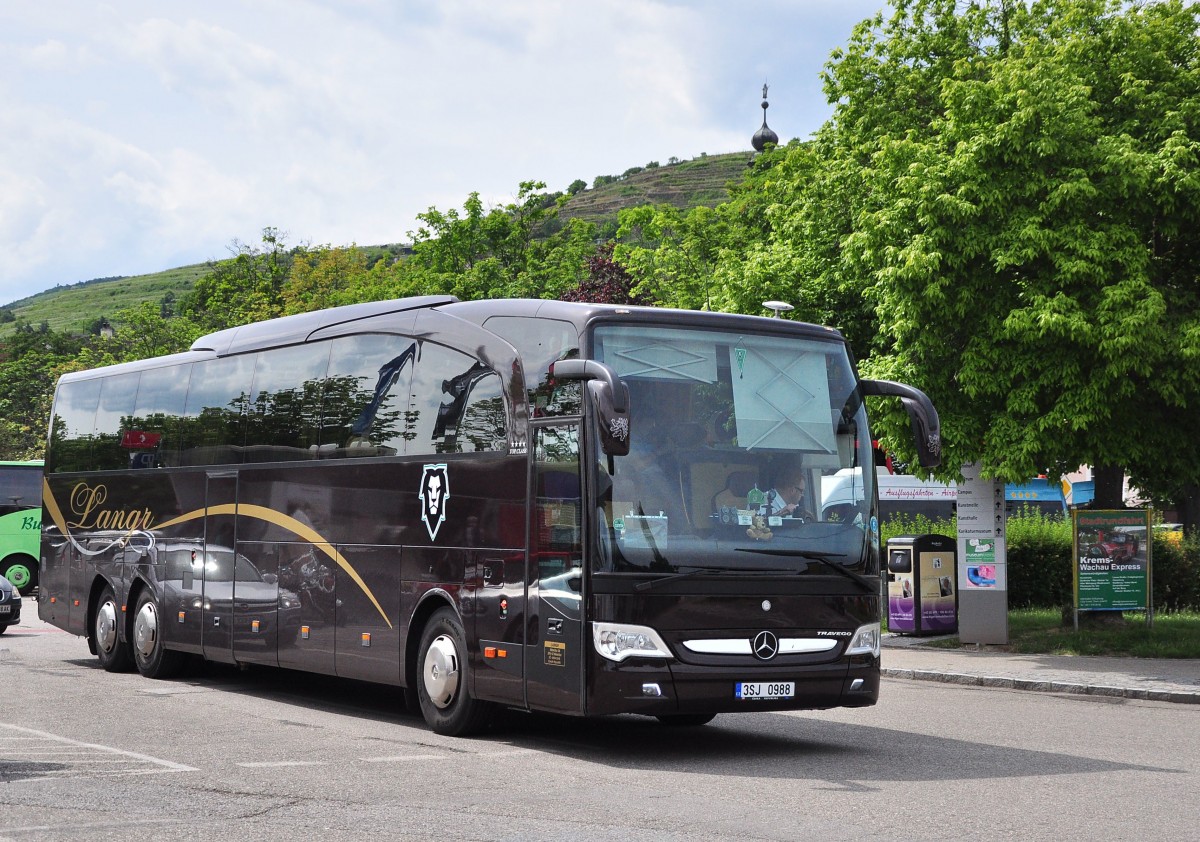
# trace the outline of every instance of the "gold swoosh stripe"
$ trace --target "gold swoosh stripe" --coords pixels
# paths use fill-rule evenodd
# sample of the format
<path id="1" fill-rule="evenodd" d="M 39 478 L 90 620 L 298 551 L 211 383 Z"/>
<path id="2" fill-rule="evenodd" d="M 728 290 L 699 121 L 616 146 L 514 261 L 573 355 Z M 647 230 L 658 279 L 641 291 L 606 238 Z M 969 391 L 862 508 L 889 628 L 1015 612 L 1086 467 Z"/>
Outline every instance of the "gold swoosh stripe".
<path id="1" fill-rule="evenodd" d="M 198 509 L 154 525 L 154 529 L 163 529 L 209 515 L 229 515 L 251 517 L 277 525 L 309 542 L 335 562 L 360 588 L 370 600 L 389 628 L 393 628 L 393 624 L 369 587 L 347 559 L 317 532 L 309 526 L 289 516 L 265 507 L 246 504 L 222 504 L 204 509 Z M 50 489 L 48 481 L 43 479 L 43 499 L 47 510 L 60 532 L 74 543 L 64 517 Z"/>

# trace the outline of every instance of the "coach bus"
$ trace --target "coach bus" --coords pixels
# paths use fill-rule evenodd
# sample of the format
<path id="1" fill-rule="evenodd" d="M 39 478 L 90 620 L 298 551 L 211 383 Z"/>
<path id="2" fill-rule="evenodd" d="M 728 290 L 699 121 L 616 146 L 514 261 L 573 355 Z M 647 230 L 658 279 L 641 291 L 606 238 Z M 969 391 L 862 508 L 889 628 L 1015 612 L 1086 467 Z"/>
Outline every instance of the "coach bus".
<path id="1" fill-rule="evenodd" d="M 85 639 L 103 667 L 169 678 L 194 659 L 275 666 L 396 685 L 436 732 L 460 736 L 483 728 L 497 706 L 587 716 L 634 712 L 677 725 L 701 725 L 719 712 L 871 705 L 879 690 L 880 549 L 876 493 L 869 483 L 856 508 L 831 521 L 816 516 L 821 475 L 872 462 L 864 396 L 898 396 L 910 413 L 922 460 L 935 465 L 941 452 L 937 414 L 924 394 L 903 384 L 857 379 L 843 336 L 831 329 L 774 318 L 531 300 L 461 302 L 446 295 L 335 308 L 226 330 L 199 339 L 185 353 L 62 376 L 56 390 L 46 460 L 40 616 Z"/>
<path id="2" fill-rule="evenodd" d="M 38 559 L 41 535 L 41 495 L 43 464 L 41 460 L 23 461 L 0 461 L 0 574 L 23 594 L 29 594 L 38 584 Z"/>

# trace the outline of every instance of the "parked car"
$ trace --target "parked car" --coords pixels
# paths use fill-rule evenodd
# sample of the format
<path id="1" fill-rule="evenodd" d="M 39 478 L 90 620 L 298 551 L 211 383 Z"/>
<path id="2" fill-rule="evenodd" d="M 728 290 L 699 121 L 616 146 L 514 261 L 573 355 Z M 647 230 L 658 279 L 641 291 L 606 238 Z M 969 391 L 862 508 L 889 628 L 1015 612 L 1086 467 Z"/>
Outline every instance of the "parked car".
<path id="1" fill-rule="evenodd" d="M 5 577 L 0 576 L 0 634 L 4 633 L 10 625 L 16 625 L 20 619 L 22 600 L 19 590 Z"/>

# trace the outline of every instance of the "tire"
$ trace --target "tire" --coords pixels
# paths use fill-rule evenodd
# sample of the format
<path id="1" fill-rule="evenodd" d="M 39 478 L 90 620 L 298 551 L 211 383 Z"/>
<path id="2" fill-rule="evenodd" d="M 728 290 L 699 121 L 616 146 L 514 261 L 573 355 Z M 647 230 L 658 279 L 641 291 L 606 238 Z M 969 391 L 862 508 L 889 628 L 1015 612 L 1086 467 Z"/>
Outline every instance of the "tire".
<path id="1" fill-rule="evenodd" d="M 716 714 L 675 714 L 659 716 L 657 718 L 662 725 L 670 727 L 699 727 L 707 724 L 715 718 Z"/>
<path id="2" fill-rule="evenodd" d="M 131 655 L 129 643 L 120 639 L 121 612 L 111 587 L 105 587 L 99 597 L 90 632 L 99 663 L 107 672 L 126 672 L 131 665 Z"/>
<path id="3" fill-rule="evenodd" d="M 493 712 L 491 705 L 472 698 L 468 689 L 468 682 L 465 636 L 461 623 L 453 610 L 443 607 L 433 614 L 423 631 L 418 656 L 418 667 L 415 681 L 422 715 L 435 733 L 450 736 L 464 736 L 478 732 L 487 726 Z"/>
<path id="4" fill-rule="evenodd" d="M 38 578 L 37 562 L 27 556 L 20 555 L 11 557 L 3 562 L 3 569 L 0 569 L 0 575 L 9 580 L 12 585 L 17 588 L 22 595 L 27 595 L 36 587 Z"/>
<path id="5" fill-rule="evenodd" d="M 155 599 L 149 590 L 143 590 L 139 597 L 135 613 L 133 627 L 132 653 L 136 667 L 143 676 L 155 679 L 165 679 L 173 677 L 181 671 L 186 662 L 185 653 L 164 648 L 162 640 L 162 625 L 160 612 Z"/>
<path id="6" fill-rule="evenodd" d="M 0 625 L 0 635 L 2 635 L 7 631 L 8 625 Z"/>

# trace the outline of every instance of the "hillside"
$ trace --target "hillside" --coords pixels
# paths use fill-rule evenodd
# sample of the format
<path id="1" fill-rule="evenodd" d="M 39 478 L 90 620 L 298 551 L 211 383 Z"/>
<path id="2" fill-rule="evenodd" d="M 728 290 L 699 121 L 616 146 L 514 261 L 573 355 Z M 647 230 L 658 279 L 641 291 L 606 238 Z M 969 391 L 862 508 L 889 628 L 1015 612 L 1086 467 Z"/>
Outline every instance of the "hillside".
<path id="1" fill-rule="evenodd" d="M 578 218 L 601 225 L 615 220 L 619 210 L 637 205 L 666 203 L 682 209 L 703 205 L 714 206 L 729 199 L 727 183 L 741 181 L 745 176 L 752 153 L 748 151 L 697 158 L 642 171 L 605 185 L 588 189 L 573 196 L 559 214 L 564 218 Z"/>
<path id="2" fill-rule="evenodd" d="M 615 178 L 609 183 L 586 189 L 571 197 L 560 212 L 560 219 L 581 218 L 604 228 L 614 226 L 619 209 L 645 204 L 667 203 L 683 209 L 702 205 L 714 206 L 728 199 L 727 184 L 743 179 L 752 153 L 747 151 L 720 155 L 705 155 L 691 160 L 655 167 Z M 17 317 L 37 326 L 45 320 L 53 330 L 84 330 L 98 318 L 145 301 L 160 302 L 169 291 L 178 297 L 191 289 L 195 281 L 210 271 L 210 264 L 200 263 L 145 275 L 87 281 L 51 289 L 4 306 Z M 0 338 L 12 331 L 13 322 L 0 323 Z"/>
<path id="3" fill-rule="evenodd" d="M 14 302 L 6 307 L 17 317 L 36 325 L 46 321 L 53 330 L 85 330 L 97 317 L 106 316 L 148 300 L 158 302 L 170 291 L 177 297 L 191 289 L 195 281 L 209 271 L 209 264 L 193 264 L 156 273 L 62 286 Z M 0 325 L 0 337 L 12 331 L 13 322 Z"/>

